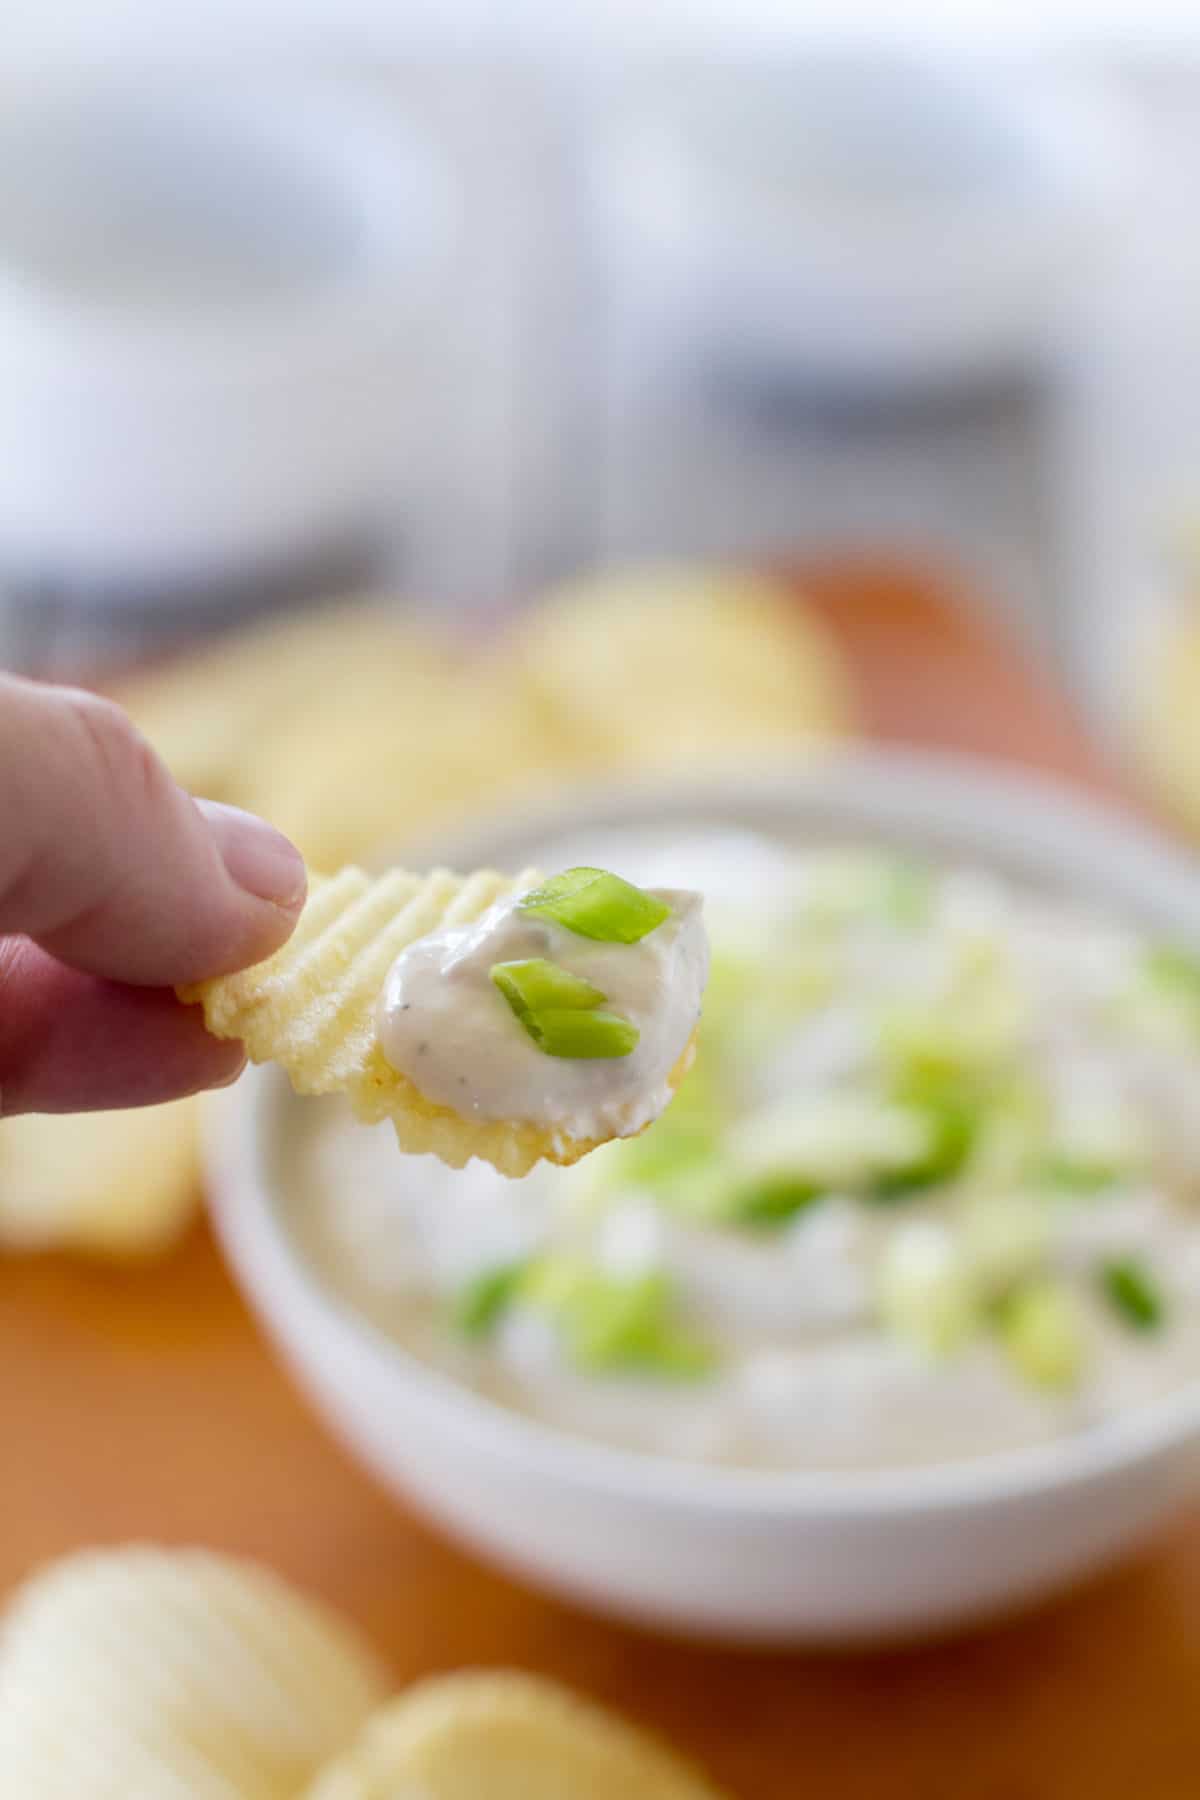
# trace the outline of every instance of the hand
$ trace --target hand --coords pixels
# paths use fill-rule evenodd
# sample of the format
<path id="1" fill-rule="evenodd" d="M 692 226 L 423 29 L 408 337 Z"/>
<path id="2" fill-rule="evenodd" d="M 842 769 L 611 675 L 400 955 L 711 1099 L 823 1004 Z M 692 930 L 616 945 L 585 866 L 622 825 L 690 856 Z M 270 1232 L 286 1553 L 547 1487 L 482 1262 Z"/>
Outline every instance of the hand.
<path id="1" fill-rule="evenodd" d="M 233 1081 L 245 1062 L 241 1046 L 209 1037 L 198 1009 L 178 1003 L 173 986 L 240 968 L 265 958 L 290 935 L 305 897 L 305 871 L 299 852 L 271 826 L 237 809 L 190 798 L 178 785 L 119 708 L 92 695 L 0 675 L 0 1113 L 73 1111 L 151 1103 Z"/>

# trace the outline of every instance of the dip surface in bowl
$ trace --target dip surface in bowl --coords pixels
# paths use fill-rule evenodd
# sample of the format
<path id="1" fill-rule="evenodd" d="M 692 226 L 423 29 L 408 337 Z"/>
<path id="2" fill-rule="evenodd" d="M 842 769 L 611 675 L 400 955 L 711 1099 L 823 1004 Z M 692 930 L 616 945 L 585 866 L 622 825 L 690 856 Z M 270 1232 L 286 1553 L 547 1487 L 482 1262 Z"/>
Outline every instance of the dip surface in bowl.
<path id="1" fill-rule="evenodd" d="M 571 1170 L 541 1169 L 514 1183 L 479 1165 L 455 1174 L 428 1159 L 396 1159 L 390 1131 L 367 1132 L 324 1103 L 298 1109 L 286 1182 L 289 1230 L 325 1284 L 414 1354 L 502 1404 L 574 1433 L 679 1458 L 772 1468 L 868 1468 L 943 1462 L 1044 1441 L 1081 1429 L 1196 1377 L 1200 1361 L 1200 963 L 1124 923 L 967 866 L 927 863 L 857 844 L 795 851 L 763 838 L 711 833 L 666 842 L 606 840 L 577 848 L 638 881 L 685 882 L 704 891 L 713 959 L 696 1066 L 665 1116 L 639 1138 L 605 1147 Z"/>

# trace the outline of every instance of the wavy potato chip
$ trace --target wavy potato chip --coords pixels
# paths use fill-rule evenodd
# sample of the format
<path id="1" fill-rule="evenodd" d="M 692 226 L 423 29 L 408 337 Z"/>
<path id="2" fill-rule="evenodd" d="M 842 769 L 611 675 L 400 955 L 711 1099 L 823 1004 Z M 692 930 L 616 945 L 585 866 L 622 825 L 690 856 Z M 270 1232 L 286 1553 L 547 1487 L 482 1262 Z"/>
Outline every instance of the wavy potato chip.
<path id="1" fill-rule="evenodd" d="M 242 1039 L 253 1062 L 280 1062 L 298 1094 L 345 1093 L 356 1116 L 368 1124 L 391 1117 L 402 1150 L 434 1154 L 456 1169 L 476 1155 L 511 1177 L 526 1174 L 540 1159 L 569 1165 L 604 1141 L 573 1139 L 524 1121 L 472 1120 L 424 1097 L 415 1085 L 388 1063 L 376 1038 L 376 1006 L 389 969 L 402 950 L 432 930 L 472 922 L 503 896 L 533 888 L 541 877 L 532 869 L 512 879 L 488 870 L 461 877 L 443 869 L 422 877 L 397 870 L 375 880 L 353 867 L 327 880 L 316 880 L 292 938 L 273 957 L 251 969 L 179 990 L 182 999 L 203 1005 L 207 1028 L 218 1037 Z M 695 1053 L 690 1043 L 669 1077 L 673 1088 L 682 1080 Z"/>
<path id="2" fill-rule="evenodd" d="M 197 1210 L 200 1188 L 196 1098 L 125 1111 L 102 1111 L 71 1116 L 25 1115 L 0 1121 L 0 1247 L 27 1250 L 66 1248 L 115 1257 L 149 1256 L 165 1250 L 181 1235 Z"/>
<path id="3" fill-rule="evenodd" d="M 555 747 L 558 760 L 592 770 L 624 766 L 648 768 L 710 763 L 732 751 L 752 752 L 842 737 L 853 724 L 853 707 L 847 673 L 834 643 L 788 587 L 763 577 L 724 568 L 649 567 L 584 578 L 547 597 L 516 630 L 507 654 L 513 682 Z"/>
<path id="4" fill-rule="evenodd" d="M 343 696 L 360 691 L 360 704 L 398 708 L 425 686 L 450 682 L 456 661 L 448 644 L 432 631 L 401 616 L 377 601 L 348 601 L 269 620 L 235 632 L 160 669 L 152 669 L 121 685 L 113 692 L 183 786 L 206 797 L 244 803 L 257 756 L 294 722 L 317 738 L 328 735 L 315 717 L 324 705 L 337 709 Z M 371 683 L 371 694 L 361 699 L 365 683 Z"/>
<path id="5" fill-rule="evenodd" d="M 19 1590 L 0 1623 L 0 1794 L 12 1800 L 293 1800 L 321 1767 L 350 1741 L 388 1691 L 374 1657 L 351 1628 L 261 1567 L 205 1551 L 132 1547 L 73 1555 L 34 1576 Z"/>
<path id="6" fill-rule="evenodd" d="M 370 1719 L 358 1745 L 316 1780 L 305 1800 L 721 1800 L 717 1789 L 673 1751 L 629 1722 L 549 1681 L 519 1672 L 466 1672 L 423 1682 Z"/>
<path id="7" fill-rule="evenodd" d="M 300 847 L 312 867 L 337 867 L 395 847 L 400 841 L 476 812 L 498 796 L 544 780 L 545 749 L 526 712 L 507 689 L 477 670 L 461 669 L 435 680 L 426 674 L 416 685 L 397 686 L 386 669 L 356 679 L 285 721 L 258 748 L 246 771 L 240 803 L 270 819 Z"/>

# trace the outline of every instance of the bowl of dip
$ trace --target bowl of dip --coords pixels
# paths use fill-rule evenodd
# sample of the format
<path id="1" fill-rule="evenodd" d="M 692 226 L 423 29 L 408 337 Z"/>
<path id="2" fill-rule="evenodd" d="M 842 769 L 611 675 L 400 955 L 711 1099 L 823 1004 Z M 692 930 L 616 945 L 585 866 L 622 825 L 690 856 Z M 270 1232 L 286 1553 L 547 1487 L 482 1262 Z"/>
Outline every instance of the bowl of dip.
<path id="1" fill-rule="evenodd" d="M 1138 1543 L 1195 1492 L 1200 1473 L 1200 881 L 1190 860 L 1150 832 L 1062 788 L 964 760 L 888 751 L 665 786 L 583 793 L 551 812 L 496 818 L 404 860 L 504 868 L 599 863 L 635 881 L 702 890 L 713 958 L 697 1062 L 662 1121 L 578 1164 L 509 1181 L 477 1162 L 461 1172 L 397 1153 L 389 1129 L 356 1126 L 332 1103 L 296 1100 L 273 1069 L 258 1070 L 214 1104 L 209 1142 L 215 1217 L 235 1272 L 293 1373 L 340 1439 L 389 1486 L 480 1551 L 538 1583 L 619 1615 L 679 1630 L 750 1640 L 855 1641 L 944 1631 L 1028 1603 L 1094 1571 Z"/>

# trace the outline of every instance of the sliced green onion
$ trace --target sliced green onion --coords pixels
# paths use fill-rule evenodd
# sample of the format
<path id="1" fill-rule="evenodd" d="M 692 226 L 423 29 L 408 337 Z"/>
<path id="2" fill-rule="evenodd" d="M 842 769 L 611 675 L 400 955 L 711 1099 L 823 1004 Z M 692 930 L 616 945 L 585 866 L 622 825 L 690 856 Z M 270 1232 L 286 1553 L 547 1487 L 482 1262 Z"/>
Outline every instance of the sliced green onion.
<path id="1" fill-rule="evenodd" d="M 1200 957 L 1174 944 L 1162 943 L 1151 947 L 1146 953 L 1144 966 L 1147 974 L 1156 985 L 1165 990 L 1176 993 L 1200 1003 Z"/>
<path id="2" fill-rule="evenodd" d="M 927 1128 L 927 1144 L 922 1152 L 908 1161 L 879 1172 L 872 1185 L 870 1198 L 884 1204 L 905 1198 L 918 1191 L 949 1181 L 960 1172 L 972 1148 L 977 1126 L 976 1110 L 960 1101 L 927 1102 L 920 1110 Z"/>
<path id="3" fill-rule="evenodd" d="M 712 1347 L 697 1335 L 679 1326 L 664 1322 L 643 1333 L 640 1343 L 632 1347 L 628 1366 L 662 1378 L 685 1381 L 702 1379 L 713 1373 L 717 1359 Z"/>
<path id="4" fill-rule="evenodd" d="M 972 1268 L 948 1231 L 937 1225 L 921 1221 L 896 1230 L 886 1248 L 879 1269 L 878 1302 L 881 1318 L 887 1328 L 934 1358 L 952 1354 L 977 1331 L 982 1317 Z"/>
<path id="5" fill-rule="evenodd" d="M 935 893 L 934 876 L 928 865 L 900 856 L 884 859 L 881 871 L 881 905 L 883 913 L 895 924 L 914 928 L 926 924 L 931 918 Z"/>
<path id="6" fill-rule="evenodd" d="M 716 1125 L 689 1114 L 676 1121 L 673 1103 L 671 1108 L 647 1130 L 635 1137 L 619 1141 L 608 1154 L 605 1172 L 620 1187 L 640 1187 L 652 1190 L 657 1194 L 673 1185 L 680 1177 L 706 1165 L 716 1151 L 719 1139 Z"/>
<path id="7" fill-rule="evenodd" d="M 555 1314 L 570 1306 L 589 1279 L 589 1266 L 582 1258 L 565 1253 L 542 1255 L 529 1266 L 522 1287 L 522 1297 L 530 1305 Z"/>
<path id="8" fill-rule="evenodd" d="M 1108 1261 L 1101 1270 L 1101 1284 L 1106 1297 L 1128 1325 L 1139 1331 L 1154 1331 L 1163 1323 L 1165 1304 L 1161 1290 L 1143 1263 L 1134 1256 Z"/>
<path id="9" fill-rule="evenodd" d="M 1031 1385 L 1049 1390 L 1064 1390 L 1075 1386 L 1081 1373 L 1085 1351 L 1084 1324 L 1073 1295 L 1063 1285 L 1048 1279 L 1029 1284 L 1009 1296 L 998 1309 L 996 1322 L 1004 1348 L 1020 1375 Z"/>
<path id="10" fill-rule="evenodd" d="M 481 1338 L 493 1329 L 516 1296 L 530 1266 L 527 1259 L 504 1264 L 482 1271 L 467 1283 L 456 1298 L 453 1311 L 454 1322 L 460 1332 L 470 1337 Z"/>
<path id="11" fill-rule="evenodd" d="M 589 1010 L 601 1006 L 606 998 L 603 992 L 582 978 L 546 959 L 530 959 L 499 963 L 492 966 L 490 976 L 522 1023 L 538 1013 L 549 1010 Z"/>
<path id="12" fill-rule="evenodd" d="M 823 1185 L 786 1172 L 778 1172 L 733 1183 L 726 1188 L 720 1215 L 729 1222 L 749 1227 L 769 1229 L 785 1225 L 821 1198 L 828 1190 Z"/>
<path id="13" fill-rule="evenodd" d="M 616 1276 L 571 1258 L 546 1259 L 524 1288 L 527 1299 L 551 1314 L 562 1333 L 568 1353 L 577 1366 L 594 1374 L 637 1372 L 688 1380 L 707 1374 L 713 1365 L 712 1351 L 702 1340 L 670 1318 L 671 1292 L 667 1278 L 657 1270 L 633 1277 Z"/>
<path id="14" fill-rule="evenodd" d="M 1118 1183 L 1126 1172 L 1110 1161 L 1091 1159 L 1060 1152 L 1051 1152 L 1038 1163 L 1033 1172 L 1036 1179 L 1048 1187 L 1067 1193 L 1082 1195 L 1100 1192 Z"/>
<path id="15" fill-rule="evenodd" d="M 801 904 L 808 921 L 822 929 L 865 917 L 881 917 L 901 926 L 917 927 L 929 918 L 934 894 L 933 871 L 919 860 L 884 852 L 827 852 L 814 862 Z"/>
<path id="16" fill-rule="evenodd" d="M 960 1229 L 962 1247 L 974 1279 L 987 1296 L 1002 1297 L 1019 1284 L 1032 1278 L 1043 1267 L 1050 1249 L 1052 1209 L 1048 1208 L 1044 1196 L 1007 1188 L 999 1192 L 986 1190 L 969 1196 L 961 1214 Z"/>
<path id="17" fill-rule="evenodd" d="M 608 872 L 579 866 L 554 877 L 520 899 L 517 910 L 552 919 L 578 935 L 594 940 L 629 944 L 637 942 L 661 924 L 670 915 L 670 907 L 649 893 Z"/>
<path id="18" fill-rule="evenodd" d="M 969 976 L 960 983 L 957 991 L 932 1005 L 889 1005 L 879 1015 L 879 1048 L 898 1079 L 960 1084 L 993 1078 L 1009 1069 L 1028 1027 L 1029 997 L 1019 983 L 998 971 L 988 976 Z"/>
<path id="19" fill-rule="evenodd" d="M 538 1013 L 521 1022 L 544 1054 L 564 1059 L 595 1060 L 620 1058 L 629 1055 L 637 1046 L 640 1036 L 639 1027 L 621 1016 L 602 1011 L 553 1010 Z"/>
<path id="20" fill-rule="evenodd" d="M 546 959 L 533 959 L 494 964 L 489 975 L 526 1031 L 544 1054 L 567 1059 L 612 1059 L 629 1055 L 639 1042 L 640 1032 L 631 1021 L 600 1009 L 606 996 L 591 984 Z"/>

